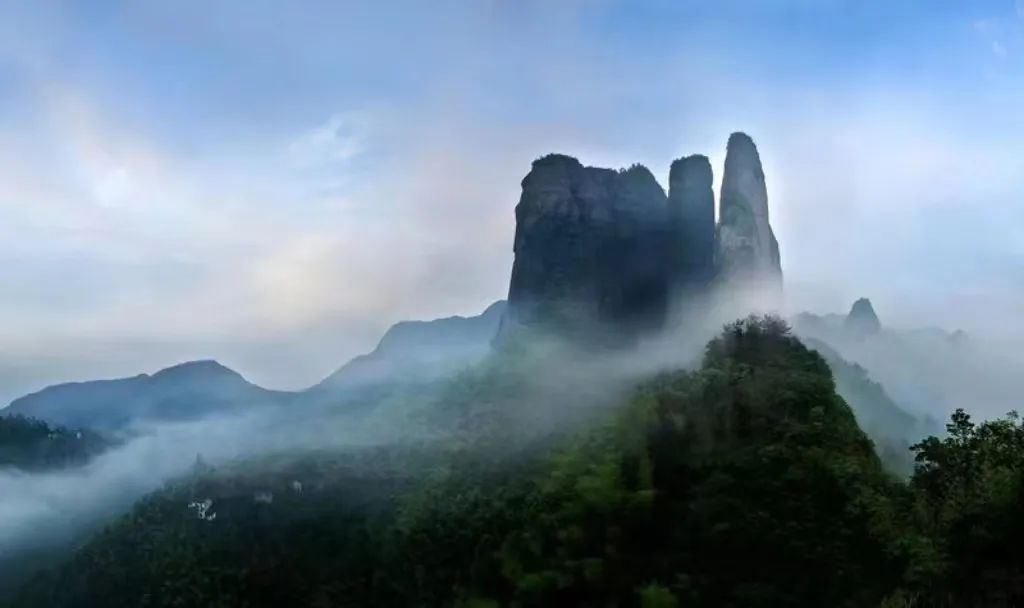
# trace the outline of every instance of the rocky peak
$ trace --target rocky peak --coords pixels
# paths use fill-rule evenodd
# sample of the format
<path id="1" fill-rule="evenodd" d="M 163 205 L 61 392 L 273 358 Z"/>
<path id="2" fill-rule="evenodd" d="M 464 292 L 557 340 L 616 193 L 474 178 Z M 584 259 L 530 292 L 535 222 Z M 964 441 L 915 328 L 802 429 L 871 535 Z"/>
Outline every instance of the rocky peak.
<path id="1" fill-rule="evenodd" d="M 522 182 L 522 193 L 516 209 L 515 257 L 502 336 L 522 326 L 588 336 L 610 333 L 633 338 L 645 330 L 663 328 L 673 296 L 686 307 L 690 297 L 699 295 L 713 286 L 735 292 L 751 287 L 754 296 L 781 294 L 781 270 L 779 248 L 769 223 L 765 178 L 756 146 L 748 136 L 737 132 L 729 138 L 720 206 L 720 220 L 716 229 L 712 169 L 707 156 L 695 155 L 678 159 L 671 165 L 668 196 L 648 169 L 638 164 L 620 171 L 586 166 L 570 156 L 552 154 L 536 160 Z M 739 313 L 775 308 L 777 298 L 770 301 L 729 298 L 750 307 Z"/>
<path id="2" fill-rule="evenodd" d="M 521 325 L 549 329 L 590 331 L 597 321 L 622 326 L 660 321 L 666 302 L 664 249 L 666 245 L 666 195 L 649 170 L 639 164 L 622 171 L 582 166 L 576 159 L 562 155 L 548 155 L 534 162 L 530 172 L 522 181 L 522 194 L 516 210 L 515 258 L 509 292 L 507 321 L 502 331 Z"/>
<path id="3" fill-rule="evenodd" d="M 876 334 L 881 331 L 881 324 L 879 319 L 873 308 L 871 301 L 867 298 L 859 298 L 852 306 L 850 311 L 845 320 L 844 325 L 845 329 L 850 332 L 859 337 Z"/>
<path id="4" fill-rule="evenodd" d="M 714 195 L 712 187 L 713 173 L 708 157 L 701 155 L 692 155 L 675 160 L 671 166 L 669 180 L 668 214 L 671 227 L 671 254 L 675 286 L 683 291 L 691 291 L 705 287 L 714 276 L 715 222 Z"/>
<path id="5" fill-rule="evenodd" d="M 726 283 L 740 282 L 747 285 L 781 291 L 782 276 L 778 243 L 770 226 L 765 178 L 757 149 L 752 139 L 744 133 L 733 133 L 728 141 L 720 201 L 717 252 L 718 275 Z"/>
<path id="6" fill-rule="evenodd" d="M 635 164 L 628 168 L 617 172 L 616 184 L 617 192 L 614 200 L 619 208 L 626 210 L 636 210 L 642 214 L 636 219 L 661 220 L 666 206 L 666 195 L 654 176 L 648 168 L 639 164 Z"/>

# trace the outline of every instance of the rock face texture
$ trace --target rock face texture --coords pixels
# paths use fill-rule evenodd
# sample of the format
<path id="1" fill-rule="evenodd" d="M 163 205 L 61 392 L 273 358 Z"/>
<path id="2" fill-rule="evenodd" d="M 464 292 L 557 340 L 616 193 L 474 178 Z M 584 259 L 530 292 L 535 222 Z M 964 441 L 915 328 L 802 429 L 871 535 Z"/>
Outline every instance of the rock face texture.
<path id="1" fill-rule="evenodd" d="M 509 310 L 501 332 L 520 326 L 571 333 L 592 331 L 595 324 L 620 328 L 627 333 L 644 326 L 658 325 L 662 321 L 667 301 L 667 197 L 649 170 L 639 165 L 620 171 L 582 166 L 575 158 L 551 154 L 534 162 L 531 170 L 522 183 L 522 194 L 516 209 L 515 257 L 509 292 Z"/>
<path id="2" fill-rule="evenodd" d="M 770 225 L 765 178 L 757 149 L 752 139 L 744 133 L 734 133 L 729 137 L 721 193 L 716 252 L 716 263 L 719 280 L 727 283 L 764 287 L 781 291 L 782 280 L 781 261 L 778 243 Z"/>
<path id="3" fill-rule="evenodd" d="M 572 157 L 554 154 L 536 160 L 522 183 L 522 194 L 516 209 L 515 255 L 506 314 L 499 334 L 503 337 L 521 327 L 568 334 L 614 333 L 631 339 L 649 330 L 661 329 L 679 301 L 711 290 L 769 286 L 781 294 L 782 277 L 779 250 L 769 222 L 765 179 L 756 147 L 748 136 L 737 132 L 729 138 L 718 223 L 716 227 L 712 169 L 707 156 L 695 155 L 679 158 L 671 166 L 667 196 L 649 170 L 639 165 L 620 171 L 584 166 Z"/>
<path id="4" fill-rule="evenodd" d="M 677 292 L 690 293 L 704 289 L 714 277 L 715 231 L 715 201 L 712 187 L 713 174 L 709 159 L 703 155 L 691 155 L 672 162 L 669 179 L 669 201 L 670 249 L 673 282 Z"/>
<path id="5" fill-rule="evenodd" d="M 854 302 L 851 309 L 844 322 L 844 329 L 850 333 L 857 337 L 865 337 L 871 335 L 878 334 L 881 330 L 881 323 L 869 299 L 865 298 L 860 298 Z"/>

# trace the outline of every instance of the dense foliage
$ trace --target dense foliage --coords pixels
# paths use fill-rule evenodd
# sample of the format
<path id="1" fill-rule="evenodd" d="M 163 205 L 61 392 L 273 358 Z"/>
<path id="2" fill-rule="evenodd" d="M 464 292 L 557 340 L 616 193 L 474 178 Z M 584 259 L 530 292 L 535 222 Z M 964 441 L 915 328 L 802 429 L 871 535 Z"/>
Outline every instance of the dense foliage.
<path id="1" fill-rule="evenodd" d="M 443 442 L 276 459 L 213 470 L 199 461 L 192 475 L 151 496 L 75 554 L 65 566 L 29 584 L 13 606 L 449 606 L 482 608 L 500 606 L 907 606 L 1016 605 L 1022 601 L 1022 486 L 1024 427 L 1016 417 L 975 426 L 963 412 L 954 414 L 947 439 L 929 438 L 914 446 L 916 469 L 909 483 L 889 474 L 836 389 L 826 361 L 789 334 L 784 323 L 767 317 L 735 323 L 709 344 L 699 370 L 660 375 L 643 383 L 618 405 L 573 418 L 571 435 L 557 422 L 528 436 L 505 409 L 517 396 L 532 416 L 574 393 L 558 392 L 529 407 L 541 394 L 524 378 L 535 371 L 518 361 L 464 376 L 446 392 L 446 422 L 462 421 Z"/>
<path id="2" fill-rule="evenodd" d="M 846 400 L 855 414 L 858 424 L 873 442 L 888 469 L 902 476 L 908 476 L 913 472 L 914 460 L 909 447 L 927 431 L 934 431 L 931 421 L 917 419 L 894 402 L 879 383 L 872 381 L 865 369 L 856 363 L 851 363 L 842 358 L 838 352 L 819 340 L 801 338 L 804 343 L 819 353 L 827 362 L 834 378 L 837 392 Z"/>
<path id="3" fill-rule="evenodd" d="M 1014 606 L 1024 604 L 1024 453 L 1024 423 L 1014 411 L 1005 418 L 976 425 L 961 408 L 952 415 L 944 440 L 932 436 L 913 446 L 918 466 L 911 483 L 918 494 L 918 509 L 925 529 L 939 544 L 940 568 L 931 590 L 933 596 L 943 598 L 953 605 L 986 606 Z"/>
<path id="4" fill-rule="evenodd" d="M 80 465 L 108 447 L 108 442 L 95 433 L 87 430 L 74 430 L 61 427 L 52 427 L 44 422 L 20 416 L 0 416 L 0 468 L 12 467 L 28 471 L 36 471 Z"/>

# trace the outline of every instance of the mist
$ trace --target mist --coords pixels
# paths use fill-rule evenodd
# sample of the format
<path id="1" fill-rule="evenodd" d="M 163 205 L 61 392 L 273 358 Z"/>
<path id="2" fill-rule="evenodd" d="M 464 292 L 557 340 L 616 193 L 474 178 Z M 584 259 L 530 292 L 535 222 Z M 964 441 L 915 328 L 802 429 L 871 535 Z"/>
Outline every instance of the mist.
<path id="1" fill-rule="evenodd" d="M 701 3 L 531 2 L 461 5 L 333 6 L 302 0 L 291 11 L 185 1 L 171 7 L 137 5 L 91 11 L 14 5 L 0 29 L 0 411 L 14 399 L 58 383 L 129 377 L 189 361 L 215 359 L 261 387 L 288 392 L 278 402 L 180 421 L 139 420 L 109 435 L 114 445 L 82 466 L 34 472 L 0 467 L 0 563 L 69 551 L 127 512 L 143 497 L 189 475 L 198 458 L 220 471 L 258 471 L 262 460 L 385 448 L 457 445 L 463 430 L 445 406 L 481 396 L 481 415 L 502 419 L 495 455 L 518 439 L 573 434 L 628 399 L 636 386 L 658 373 L 698 368 L 706 343 L 731 321 L 762 312 L 780 316 L 800 339 L 819 341 L 881 388 L 881 406 L 837 379 L 838 391 L 859 417 L 869 407 L 894 405 L 912 424 L 868 431 L 877 448 L 901 452 L 926 433 L 942 434 L 950 412 L 962 407 L 976 419 L 995 419 L 1017 408 L 1024 369 L 1024 163 L 1020 109 L 1024 93 L 1024 10 L 1008 1 L 967 6 L 879 5 L 723 2 L 715 11 Z M 551 153 L 571 154 L 587 167 L 647 167 L 665 192 L 671 160 L 697 153 L 709 155 L 716 201 L 720 201 L 726 139 L 739 129 L 756 139 L 781 256 L 782 296 L 761 285 L 699 297 L 674 293 L 666 326 L 615 351 L 565 344 L 559 335 L 528 334 L 524 355 L 491 338 L 471 362 L 437 348 L 429 367 L 403 360 L 366 385 L 319 386 L 334 371 L 373 347 L 395 322 L 475 314 L 508 294 L 520 183 L 535 160 Z M 842 326 L 852 302 L 870 297 L 883 329 L 865 337 Z M 511 361 L 499 390 L 481 391 Z"/>
<path id="2" fill-rule="evenodd" d="M 956 408 L 962 408 L 980 419 L 997 418 L 1019 409 L 1018 380 L 1024 368 L 1019 342 L 994 339 L 984 333 L 971 333 L 962 330 L 920 325 L 889 325 L 882 316 L 883 328 L 880 334 L 868 336 L 850 335 L 837 322 L 831 327 L 812 326 L 795 321 L 797 333 L 809 337 L 823 340 L 841 353 L 843 357 L 866 368 L 873 379 L 882 384 L 893 399 L 908 411 L 918 416 L 944 422 Z"/>
<path id="3" fill-rule="evenodd" d="M 122 433 L 128 438 L 81 467 L 29 473 L 0 467 L 0 560 L 24 551 L 60 547 L 70 541 L 82 542 L 86 534 L 114 520 L 142 496 L 189 472 L 199 458 L 213 466 L 230 466 L 261 455 L 299 455 L 322 451 L 340 451 L 439 439 L 430 429 L 413 425 L 383 405 L 370 415 L 333 411 L 329 405 L 305 407 L 301 412 L 264 407 L 240 415 L 212 416 L 193 421 L 138 424 Z"/>
<path id="4" fill-rule="evenodd" d="M 381 394 L 318 394 L 280 406 L 263 406 L 239 415 L 213 416 L 191 421 L 136 424 L 123 433 L 123 442 L 81 467 L 38 473 L 0 469 L 0 560 L 67 550 L 118 518 L 143 496 L 189 474 L 198 458 L 215 469 L 241 474 L 261 471 L 261 458 L 288 460 L 319 453 L 349 454 L 363 449 L 447 445 L 460 432 L 431 413 L 443 409 L 453 390 L 487 378 L 489 361 L 500 354 L 500 347 L 476 363 L 423 384 L 390 387 Z M 676 313 L 659 334 L 645 336 L 635 347 L 614 351 L 579 349 L 554 336 L 532 334 L 521 383 L 507 401 L 486 403 L 487 411 L 502 413 L 505 440 L 574 433 L 620 405 L 641 382 L 655 374 L 698 367 L 706 343 L 729 321 L 757 312 L 779 313 L 777 294 L 748 289 L 742 293 L 721 293 L 709 298 L 680 297 L 673 307 Z M 854 339 L 841 333 L 825 336 L 844 358 L 866 367 L 870 378 L 880 383 L 898 405 L 920 421 L 919 430 L 937 433 L 953 407 L 964 407 L 981 417 L 998 416 L 1012 408 L 1012 388 L 1019 361 L 978 340 L 956 345 L 940 330 L 907 331 L 888 328 L 873 340 Z M 904 450 L 917 436 L 897 436 Z M 384 382 L 394 382 L 410 370 L 398 370 Z M 502 443 L 493 448 L 505 458 Z M 859 404 L 848 396 L 855 411 Z M 440 369 L 450 367 L 434 360 Z"/>
<path id="5" fill-rule="evenodd" d="M 190 473 L 198 458 L 212 467 L 241 473 L 256 466 L 265 457 L 287 460 L 318 453 L 344 453 L 378 447 L 445 445 L 461 432 L 433 413 L 443 409 L 453 390 L 473 386 L 495 372 L 490 360 L 503 356 L 499 347 L 476 363 L 462 368 L 439 361 L 437 352 L 431 353 L 433 367 L 455 371 L 404 386 L 402 378 L 416 372 L 403 367 L 375 380 L 383 383 L 382 392 L 365 393 L 362 386 L 296 395 L 284 405 L 260 406 L 239 414 L 211 416 L 184 422 L 139 422 L 120 432 L 121 442 L 81 467 L 32 473 L 0 468 L 0 560 L 52 549 L 66 549 L 68 543 L 79 543 L 129 509 L 140 497 Z M 620 404 L 638 383 L 654 374 L 698 366 L 705 342 L 719 330 L 729 314 L 715 308 L 711 315 L 688 308 L 688 313 L 669 324 L 668 328 L 624 350 L 582 350 L 557 336 L 532 333 L 522 342 L 527 345 L 525 358 L 518 359 L 520 383 L 505 402 L 489 403 L 491 411 L 503 413 L 506 436 L 539 437 L 578 430 Z"/>

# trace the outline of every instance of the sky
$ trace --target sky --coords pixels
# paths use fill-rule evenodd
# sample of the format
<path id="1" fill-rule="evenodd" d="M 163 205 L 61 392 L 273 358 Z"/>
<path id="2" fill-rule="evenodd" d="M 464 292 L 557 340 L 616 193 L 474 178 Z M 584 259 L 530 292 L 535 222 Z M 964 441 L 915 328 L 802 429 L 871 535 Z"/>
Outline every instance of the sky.
<path id="1" fill-rule="evenodd" d="M 644 1 L 587 0 L 330 2 L 324 1 L 0 2 L 0 403 L 55 382 L 132 375 L 187 360 L 215 358 L 263 386 L 291 389 L 309 386 L 376 342 L 387 327 L 400 320 L 475 314 L 506 294 L 519 183 L 533 160 L 551 151 L 570 154 L 591 165 L 617 167 L 643 162 L 666 186 L 669 163 L 684 154 L 706 153 L 720 179 L 726 139 L 736 129 L 749 133 L 760 147 L 791 310 L 845 311 L 856 297 L 869 296 L 884 323 L 905 326 L 936 325 L 993 335 L 1016 331 L 1024 300 L 1024 1 Z"/>

